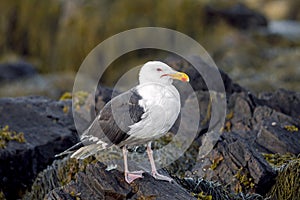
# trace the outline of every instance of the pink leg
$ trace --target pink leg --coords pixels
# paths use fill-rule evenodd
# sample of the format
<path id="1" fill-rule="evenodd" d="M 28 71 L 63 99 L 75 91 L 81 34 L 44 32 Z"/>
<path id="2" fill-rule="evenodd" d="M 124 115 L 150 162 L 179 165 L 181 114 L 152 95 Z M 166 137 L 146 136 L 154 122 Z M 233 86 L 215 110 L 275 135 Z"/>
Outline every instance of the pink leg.
<path id="1" fill-rule="evenodd" d="M 127 157 L 128 151 L 126 147 L 126 144 L 122 149 L 123 151 L 124 163 L 125 179 L 127 183 L 130 183 L 136 179 L 141 178 L 143 178 L 143 171 L 137 171 L 129 172 L 128 168 Z"/>
<path id="2" fill-rule="evenodd" d="M 147 145 L 147 153 L 150 161 L 152 174 L 153 177 L 158 180 L 164 180 L 169 182 L 173 181 L 173 179 L 163 175 L 159 174 L 157 171 L 153 157 L 153 152 L 151 148 L 151 143 L 150 141 Z"/>

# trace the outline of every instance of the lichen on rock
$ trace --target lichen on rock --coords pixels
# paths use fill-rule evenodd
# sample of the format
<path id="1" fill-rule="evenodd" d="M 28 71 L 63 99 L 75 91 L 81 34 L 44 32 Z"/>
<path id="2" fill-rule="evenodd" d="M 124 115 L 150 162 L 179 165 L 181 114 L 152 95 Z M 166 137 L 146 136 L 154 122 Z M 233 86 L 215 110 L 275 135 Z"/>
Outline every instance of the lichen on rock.
<path id="1" fill-rule="evenodd" d="M 263 153 L 265 154 L 262 154 L 265 158 L 268 163 L 273 167 L 275 168 L 279 168 L 286 164 L 287 164 L 292 160 L 298 159 L 297 158 L 297 156 L 293 154 L 289 153 L 283 154 L 275 153 L 277 154 L 269 154 Z"/>
<path id="2" fill-rule="evenodd" d="M 298 127 L 297 127 L 294 125 L 285 125 L 284 127 L 287 131 L 292 132 L 297 132 L 299 130 Z"/>
<path id="3" fill-rule="evenodd" d="M 94 163 L 97 161 L 94 157 L 89 157 L 83 160 L 72 159 L 67 157 L 61 160 L 57 160 L 50 166 L 38 175 L 36 179 L 31 188 L 31 192 L 26 193 L 23 199 L 43 199 L 47 193 L 49 193 L 52 189 L 60 187 L 67 185 L 71 182 L 76 180 L 76 174 L 85 171 L 87 165 Z M 70 195 L 77 198 L 78 196 L 78 192 L 70 192 Z"/>
<path id="4" fill-rule="evenodd" d="M 23 131 L 18 133 L 15 131 L 10 130 L 9 126 L 7 125 L 0 129 L 0 149 L 3 148 L 5 148 L 8 142 L 11 141 L 15 141 L 20 143 L 24 143 L 26 142 Z"/>
<path id="5" fill-rule="evenodd" d="M 89 93 L 84 91 L 78 91 L 73 94 L 69 92 L 65 92 L 59 99 L 60 101 L 69 100 L 73 98 L 74 106 L 77 109 L 81 109 L 79 108 L 85 104 L 87 99 L 89 95 Z"/>
<path id="6" fill-rule="evenodd" d="M 254 180 L 250 175 L 250 173 L 246 170 L 242 168 L 240 168 L 234 176 L 238 181 L 238 182 L 235 188 L 235 192 L 240 193 L 238 192 L 243 192 L 250 189 L 253 189 L 255 185 Z"/>

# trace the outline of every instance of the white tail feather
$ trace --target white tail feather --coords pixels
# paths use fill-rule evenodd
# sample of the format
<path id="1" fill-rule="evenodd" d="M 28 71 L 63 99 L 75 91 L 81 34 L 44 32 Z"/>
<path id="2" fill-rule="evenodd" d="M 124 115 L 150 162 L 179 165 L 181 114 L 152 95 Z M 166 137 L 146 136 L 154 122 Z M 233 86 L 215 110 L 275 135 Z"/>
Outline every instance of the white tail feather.
<path id="1" fill-rule="evenodd" d="M 71 158 L 82 159 L 84 159 L 88 157 L 97 153 L 98 152 L 107 148 L 107 144 L 105 143 L 100 144 L 96 143 L 98 144 L 93 144 L 86 146 L 82 147 L 75 152 L 71 155 Z"/>

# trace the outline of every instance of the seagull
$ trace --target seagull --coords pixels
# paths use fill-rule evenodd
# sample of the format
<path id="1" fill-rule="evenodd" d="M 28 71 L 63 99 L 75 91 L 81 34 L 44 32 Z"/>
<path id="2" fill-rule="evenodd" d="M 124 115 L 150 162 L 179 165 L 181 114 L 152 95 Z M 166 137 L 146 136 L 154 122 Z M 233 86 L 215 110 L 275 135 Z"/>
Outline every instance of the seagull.
<path id="1" fill-rule="evenodd" d="M 136 179 L 143 177 L 143 171 L 129 171 L 127 157 L 128 151 L 127 147 L 136 145 L 147 144 L 146 150 L 148 155 L 151 167 L 151 174 L 156 179 L 172 182 L 172 179 L 158 173 L 155 164 L 153 157 L 153 152 L 151 148 L 151 141 L 161 137 L 168 132 L 175 122 L 180 112 L 180 96 L 178 91 L 173 85 L 173 80 L 178 80 L 184 82 L 189 82 L 189 78 L 187 74 L 175 70 L 163 62 L 157 61 L 149 61 L 142 66 L 139 73 L 139 84 L 135 87 L 111 99 L 102 109 L 88 128 L 84 132 L 80 137 L 81 142 L 68 149 L 57 156 L 72 152 L 71 158 L 83 159 L 113 145 L 119 146 L 122 150 L 124 162 L 124 173 L 126 182 L 130 183 Z M 84 146 L 74 152 L 70 151 L 80 144 Z"/>

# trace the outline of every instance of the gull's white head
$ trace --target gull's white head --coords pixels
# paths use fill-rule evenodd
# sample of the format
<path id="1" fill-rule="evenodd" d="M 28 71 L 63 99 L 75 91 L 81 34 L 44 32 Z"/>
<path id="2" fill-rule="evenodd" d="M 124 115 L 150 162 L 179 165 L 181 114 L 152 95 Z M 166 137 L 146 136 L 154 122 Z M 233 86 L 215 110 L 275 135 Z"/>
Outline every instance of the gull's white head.
<path id="1" fill-rule="evenodd" d="M 172 84 L 173 80 L 176 79 L 184 82 L 188 82 L 190 80 L 189 79 L 188 75 L 182 72 L 179 72 L 171 68 L 171 67 L 164 63 L 159 61 L 150 61 L 145 64 L 142 67 L 139 74 L 139 80 L 140 84 L 153 82 L 157 83 L 168 84 Z"/>

